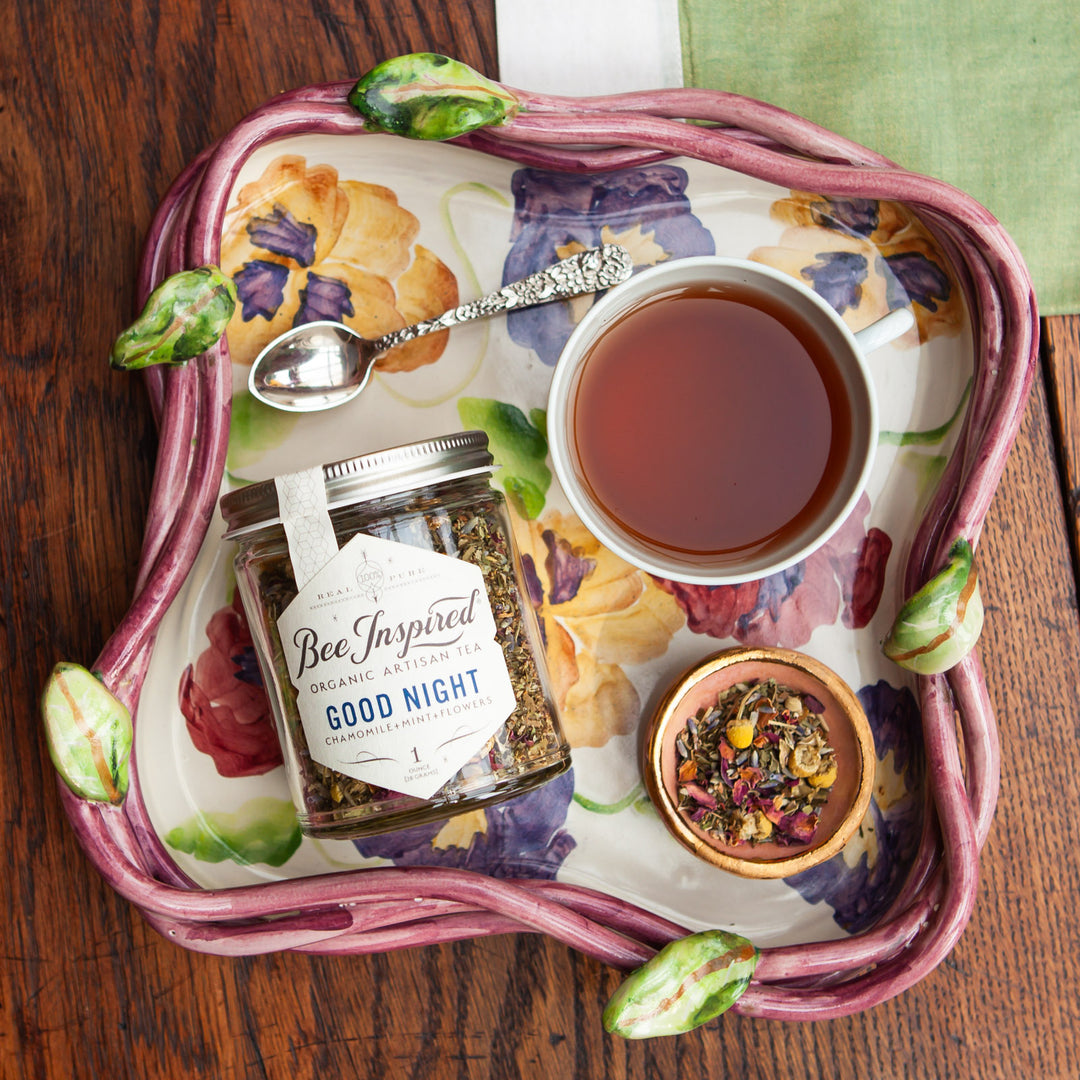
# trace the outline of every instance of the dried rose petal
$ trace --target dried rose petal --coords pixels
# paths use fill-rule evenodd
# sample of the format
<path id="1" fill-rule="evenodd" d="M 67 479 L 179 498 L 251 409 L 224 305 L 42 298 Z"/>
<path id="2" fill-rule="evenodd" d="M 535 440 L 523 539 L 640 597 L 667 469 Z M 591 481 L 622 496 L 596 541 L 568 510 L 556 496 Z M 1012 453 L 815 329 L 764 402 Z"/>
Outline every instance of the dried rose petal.
<path id="1" fill-rule="evenodd" d="M 698 804 L 709 809 L 715 809 L 717 805 L 715 797 L 710 794 L 697 784 L 692 782 L 682 785 L 682 791 L 691 798 Z"/>

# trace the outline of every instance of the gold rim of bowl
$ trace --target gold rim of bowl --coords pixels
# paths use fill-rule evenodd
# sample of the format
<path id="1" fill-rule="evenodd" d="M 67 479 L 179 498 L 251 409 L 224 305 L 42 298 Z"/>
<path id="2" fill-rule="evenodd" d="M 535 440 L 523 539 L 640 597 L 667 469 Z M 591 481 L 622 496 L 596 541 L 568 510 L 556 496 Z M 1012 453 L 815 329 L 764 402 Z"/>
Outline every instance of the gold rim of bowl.
<path id="1" fill-rule="evenodd" d="M 793 650 L 765 647 L 741 647 L 722 651 L 689 668 L 664 695 L 649 726 L 643 750 L 643 777 L 648 794 L 669 831 L 686 849 L 715 866 L 747 878 L 764 879 L 788 877 L 822 863 L 842 850 L 862 821 L 869 806 L 876 767 L 876 757 L 873 734 L 863 708 L 847 683 L 821 662 Z M 714 676 L 734 666 L 750 662 L 778 668 L 777 678 L 781 683 L 783 670 L 796 671 L 820 685 L 838 708 L 829 714 L 830 731 L 838 716 L 850 725 L 856 749 L 854 760 L 861 772 L 853 796 L 840 822 L 826 834 L 809 845 L 793 849 L 791 854 L 756 858 L 753 846 L 747 845 L 746 855 L 733 855 L 695 827 L 679 812 L 676 795 L 664 775 L 665 737 L 675 723 L 683 724 L 688 714 L 680 708 L 687 695 L 706 679 L 713 679 L 719 691 L 724 681 Z"/>

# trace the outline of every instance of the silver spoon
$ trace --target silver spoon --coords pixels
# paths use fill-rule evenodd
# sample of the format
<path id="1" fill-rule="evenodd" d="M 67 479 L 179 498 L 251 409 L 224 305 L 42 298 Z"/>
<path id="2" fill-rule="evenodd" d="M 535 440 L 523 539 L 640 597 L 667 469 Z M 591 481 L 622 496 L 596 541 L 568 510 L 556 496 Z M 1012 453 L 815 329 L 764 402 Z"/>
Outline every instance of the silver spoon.
<path id="1" fill-rule="evenodd" d="M 368 340 L 340 322 L 317 321 L 299 325 L 275 338 L 258 354 L 249 372 L 248 387 L 254 398 L 283 411 L 310 412 L 334 408 L 352 399 L 366 387 L 376 360 L 392 348 L 428 334 L 505 311 L 524 308 L 602 290 L 626 280 L 633 270 L 629 250 L 619 245 L 607 244 L 576 254 L 468 304 L 462 305 L 432 319 Z"/>

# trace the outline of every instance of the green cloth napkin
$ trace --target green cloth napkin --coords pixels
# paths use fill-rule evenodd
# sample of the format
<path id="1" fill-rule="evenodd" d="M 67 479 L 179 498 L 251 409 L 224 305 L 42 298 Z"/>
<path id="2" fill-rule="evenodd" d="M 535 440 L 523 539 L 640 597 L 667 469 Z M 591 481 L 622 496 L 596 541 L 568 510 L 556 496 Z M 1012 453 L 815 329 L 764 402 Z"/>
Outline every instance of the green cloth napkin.
<path id="1" fill-rule="evenodd" d="M 888 0 L 874 4 L 855 0 L 679 0 L 685 84 L 735 92 L 781 106 L 885 155 L 906 168 L 943 179 L 979 200 L 1003 223 L 1028 263 L 1042 315 L 1080 313 L 1080 6 L 1073 0 Z"/>

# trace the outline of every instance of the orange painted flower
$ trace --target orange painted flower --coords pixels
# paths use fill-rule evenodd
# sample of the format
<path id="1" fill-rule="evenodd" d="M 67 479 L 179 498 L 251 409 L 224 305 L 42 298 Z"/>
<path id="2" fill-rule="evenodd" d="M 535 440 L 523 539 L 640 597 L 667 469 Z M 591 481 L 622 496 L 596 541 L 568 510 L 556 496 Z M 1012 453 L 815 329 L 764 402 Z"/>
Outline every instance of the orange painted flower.
<path id="1" fill-rule="evenodd" d="M 916 317 L 918 342 L 925 342 L 933 336 L 958 334 L 964 321 L 962 293 L 938 244 L 921 222 L 903 204 L 862 199 L 836 199 L 793 190 L 789 197 L 772 203 L 771 217 L 788 225 L 777 245 L 754 249 L 749 258 L 786 272 L 816 290 L 844 319 L 856 331 L 895 309 L 910 304 Z M 915 330 L 897 342 L 903 346 L 914 344 Z"/>
<path id="2" fill-rule="evenodd" d="M 221 268 L 235 280 L 239 301 L 227 332 L 232 360 L 247 365 L 268 342 L 294 325 L 325 319 L 342 321 L 366 337 L 375 337 L 439 314 L 459 303 L 455 276 L 434 253 L 414 242 L 421 228 L 416 217 L 398 204 L 395 193 L 386 187 L 353 180 L 340 181 L 336 170 L 327 164 L 308 167 L 303 156 L 285 155 L 272 162 L 259 179 L 242 187 L 226 216 L 222 235 Z M 444 351 L 448 335 L 444 330 L 397 347 L 378 361 L 379 371 L 408 371 L 436 361 Z"/>
<path id="3" fill-rule="evenodd" d="M 621 665 L 642 663 L 664 654 L 673 635 L 686 620 L 676 601 L 655 585 L 650 577 L 603 548 L 574 515 L 549 511 L 538 520 L 514 523 L 530 590 L 543 630 L 550 677 L 564 732 L 572 746 L 602 746 L 614 735 L 632 732 L 640 717 L 640 698 Z"/>

